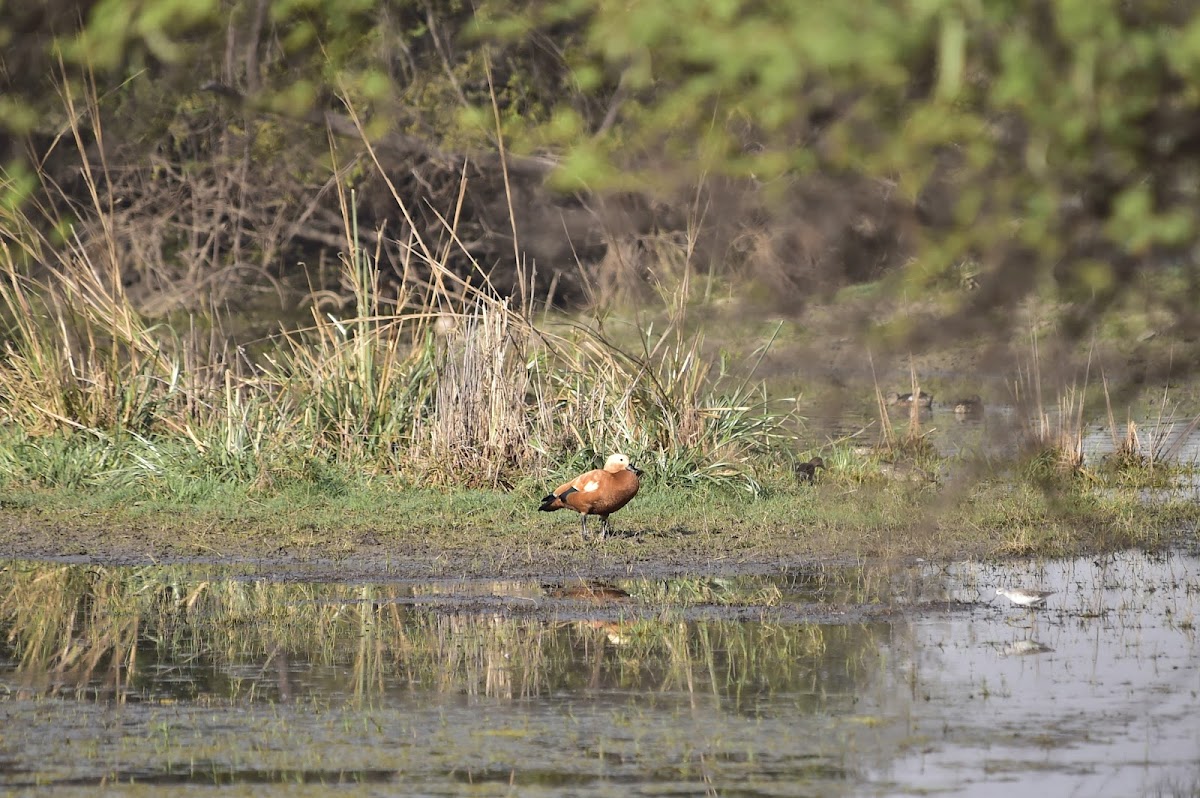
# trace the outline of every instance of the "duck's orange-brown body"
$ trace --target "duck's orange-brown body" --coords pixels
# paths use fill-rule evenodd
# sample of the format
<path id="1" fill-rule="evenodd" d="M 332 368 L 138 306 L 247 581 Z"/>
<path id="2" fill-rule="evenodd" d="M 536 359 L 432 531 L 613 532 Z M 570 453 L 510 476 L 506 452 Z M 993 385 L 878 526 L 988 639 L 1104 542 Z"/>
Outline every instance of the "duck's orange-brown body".
<path id="1" fill-rule="evenodd" d="M 613 454 L 608 459 L 604 467 L 587 472 L 560 486 L 542 500 L 539 511 L 553 511 L 565 508 L 572 509 L 580 513 L 582 534 L 586 539 L 587 515 L 597 515 L 601 517 L 601 539 L 608 531 L 608 516 L 624 507 L 637 493 L 640 487 L 640 471 L 631 464 L 628 457 L 622 454 Z"/>

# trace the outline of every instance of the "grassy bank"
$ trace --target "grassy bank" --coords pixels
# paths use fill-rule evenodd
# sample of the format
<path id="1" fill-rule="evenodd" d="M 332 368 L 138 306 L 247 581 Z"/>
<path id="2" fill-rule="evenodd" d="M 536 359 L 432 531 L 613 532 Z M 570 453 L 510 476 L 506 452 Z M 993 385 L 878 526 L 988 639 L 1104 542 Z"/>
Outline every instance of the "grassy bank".
<path id="1" fill-rule="evenodd" d="M 21 557 L 64 556 L 111 562 L 242 561 L 328 565 L 350 574 L 389 572 L 412 576 L 563 573 L 618 574 L 630 569 L 652 573 L 718 570 L 810 560 L 923 557 L 933 559 L 1050 556 L 1134 547 L 1159 547 L 1192 538 L 1200 513 L 1189 492 L 1162 492 L 1148 503 L 1138 487 L 1108 487 L 1091 482 L 1038 486 L 1027 480 L 950 478 L 939 485 L 900 484 L 861 474 L 829 471 L 812 487 L 781 476 L 758 495 L 721 489 L 674 487 L 651 480 L 631 505 L 614 518 L 615 534 L 605 541 L 581 542 L 576 515 L 536 513 L 537 500 L 551 481 L 531 478 L 512 489 L 447 489 L 399 485 L 390 478 L 346 478 L 341 484 L 301 482 L 264 491 L 246 483 L 222 483 L 190 501 L 160 496 L 132 486 L 75 490 L 7 486 L 2 493 L 0 552 Z"/>
<path id="2" fill-rule="evenodd" d="M 1120 426 L 1123 415 L 1102 391 L 1117 454 L 1104 466 L 1083 460 L 1084 397 L 1107 384 L 1099 380 L 1044 390 L 1036 339 L 1011 380 L 1011 419 L 1002 433 L 1011 461 L 997 464 L 987 452 L 945 459 L 934 450 L 922 412 L 896 414 L 883 400 L 887 389 L 922 391 L 918 365 L 901 384 L 879 384 L 868 348 L 835 357 L 867 365 L 871 378 L 848 388 L 878 405 L 870 435 L 818 439 L 806 426 L 801 396 L 769 389 L 761 369 L 788 330 L 756 323 L 751 339 L 731 343 L 712 302 L 695 290 L 690 246 L 667 252 L 657 297 L 621 316 L 598 311 L 590 317 L 552 318 L 529 297 L 500 297 L 481 266 L 466 277 L 448 268 L 447 252 L 462 246 L 452 221 L 440 243 L 411 238 L 398 256 L 360 248 L 353 198 L 343 198 L 346 240 L 339 302 L 314 294 L 309 323 L 254 342 L 229 339 L 216 312 L 167 323 L 138 311 L 123 290 L 124 256 L 114 240 L 102 249 L 48 238 L 15 212 L 0 216 L 0 296 L 4 357 L 0 362 L 0 554 L 128 559 L 205 557 L 323 559 L 362 555 L 376 563 L 403 560 L 428 573 L 543 568 L 610 570 L 652 560 L 664 569 L 802 557 L 1049 555 L 1166 542 L 1195 528 L 1195 505 L 1168 492 L 1147 502 L 1143 488 L 1163 489 L 1190 475 L 1156 432 Z M 626 452 L 646 473 L 644 491 L 615 520 L 623 536 L 583 547 L 573 517 L 535 513 L 540 496 L 614 451 Z M 795 465 L 818 452 L 830 466 L 812 486 L 797 478 Z M 808 394 L 835 398 L 848 389 L 836 372 Z M 876 448 L 853 447 L 869 436 Z"/>

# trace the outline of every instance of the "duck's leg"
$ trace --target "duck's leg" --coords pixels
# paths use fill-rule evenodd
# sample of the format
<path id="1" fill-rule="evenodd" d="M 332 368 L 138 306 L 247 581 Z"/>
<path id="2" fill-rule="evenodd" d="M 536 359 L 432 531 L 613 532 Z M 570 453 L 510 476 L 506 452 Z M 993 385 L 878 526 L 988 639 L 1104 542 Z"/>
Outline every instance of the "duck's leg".
<path id="1" fill-rule="evenodd" d="M 609 530 L 609 526 L 608 515 L 601 515 L 601 522 L 600 539 L 604 540 Z"/>
<path id="2" fill-rule="evenodd" d="M 587 513 L 580 513 L 581 521 L 581 536 L 584 541 L 588 540 L 587 539 Z"/>

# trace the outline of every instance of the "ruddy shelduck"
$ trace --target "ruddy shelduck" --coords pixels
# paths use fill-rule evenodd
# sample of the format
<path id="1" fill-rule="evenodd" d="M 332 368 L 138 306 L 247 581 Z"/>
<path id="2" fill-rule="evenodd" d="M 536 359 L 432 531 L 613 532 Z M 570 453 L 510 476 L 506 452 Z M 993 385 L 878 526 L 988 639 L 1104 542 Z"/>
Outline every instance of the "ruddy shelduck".
<path id="1" fill-rule="evenodd" d="M 581 534 L 586 541 L 587 535 L 587 516 L 598 515 L 601 519 L 600 539 L 604 539 L 609 527 L 609 515 L 622 509 L 639 491 L 641 470 L 632 465 L 627 455 L 618 453 L 609 456 L 603 468 L 589 471 L 560 486 L 542 500 L 539 510 L 549 512 L 567 507 L 581 513 Z"/>

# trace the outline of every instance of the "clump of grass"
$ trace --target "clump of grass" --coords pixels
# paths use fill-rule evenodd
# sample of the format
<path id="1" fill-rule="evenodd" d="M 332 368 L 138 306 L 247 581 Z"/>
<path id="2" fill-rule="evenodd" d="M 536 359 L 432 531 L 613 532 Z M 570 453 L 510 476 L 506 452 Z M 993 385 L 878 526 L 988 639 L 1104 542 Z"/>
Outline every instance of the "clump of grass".
<path id="1" fill-rule="evenodd" d="M 637 351 L 625 351 L 595 327 L 575 327 L 563 335 L 534 323 L 524 297 L 518 310 L 491 288 L 477 264 L 478 280 L 467 279 L 449 268 L 451 247 L 463 247 L 450 215 L 444 245 L 433 248 L 414 234 L 396 253 L 384 253 L 387 237 L 376 234 L 373 252 L 361 248 L 353 195 L 343 196 L 347 251 L 341 265 L 351 310 L 341 315 L 314 307 L 311 326 L 277 335 L 252 358 L 149 323 L 122 292 L 116 242 L 96 250 L 74 242 L 58 248 L 15 209 L 2 211 L 0 236 L 32 238 L 17 253 L 0 244 L 0 318 L 5 324 L 5 360 L 0 365 L 0 422 L 21 433 L 0 438 L 0 468 L 7 478 L 70 485 L 117 479 L 192 497 L 202 486 L 228 480 L 251 483 L 269 492 L 293 481 L 355 468 L 366 474 L 393 474 L 415 483 L 495 488 L 516 485 L 529 473 L 573 467 L 597 455 L 621 449 L 649 467 L 651 479 L 671 484 L 738 487 L 758 494 L 763 488 L 753 460 L 784 440 L 791 413 L 769 401 L 760 385 L 734 380 L 702 354 L 703 336 L 686 333 L 685 302 L 663 329 L 639 328 Z M 383 301 L 378 263 L 389 259 L 403 266 L 396 297 Z M 33 469 L 19 447 L 41 451 Z M 55 451 L 70 462 L 51 464 Z"/>
<path id="2" fill-rule="evenodd" d="M 826 466 L 826 471 L 819 476 L 822 481 L 843 481 L 853 483 L 859 483 L 870 480 L 876 473 L 882 450 L 877 447 L 869 445 L 854 445 L 854 439 L 845 438 L 832 441 L 821 453 Z"/>
<path id="3" fill-rule="evenodd" d="M 1132 418 L 1127 418 L 1123 436 L 1118 434 L 1119 427 L 1115 419 L 1107 377 L 1102 372 L 1102 381 L 1108 425 L 1113 445 L 1113 452 L 1107 459 L 1108 466 L 1119 472 L 1148 467 L 1153 468 L 1155 458 L 1146 456 L 1138 427 Z"/>
<path id="4" fill-rule="evenodd" d="M 878 444 L 874 447 L 876 456 L 891 459 L 913 459 L 927 461 L 936 458 L 937 454 L 932 444 L 928 439 L 928 432 L 923 430 L 921 414 L 922 406 L 918 401 L 911 402 L 908 408 L 908 425 L 903 435 L 897 433 L 891 417 L 887 400 L 874 372 L 874 363 L 871 357 L 871 365 L 877 410 L 880 421 L 880 431 Z M 912 397 L 921 397 L 922 391 L 917 372 L 910 359 L 910 389 Z"/>
<path id="5" fill-rule="evenodd" d="M 1084 475 L 1083 429 L 1084 390 L 1075 384 L 1063 388 L 1057 396 L 1057 412 L 1052 415 L 1046 411 L 1043 396 L 1040 356 L 1036 335 L 1031 338 L 1031 359 L 1028 367 L 1020 370 L 1013 384 L 1013 393 L 1021 426 L 1022 450 L 1026 452 L 1026 475 L 1037 483 Z M 1084 386 L 1088 383 L 1085 375 Z"/>
<path id="6" fill-rule="evenodd" d="M 607 450 L 625 450 L 651 469 L 654 480 L 673 485 L 705 484 L 735 486 L 757 493 L 764 489 L 755 472 L 755 463 L 791 437 L 785 428 L 793 413 L 769 401 L 762 387 L 734 381 L 720 366 L 715 374 L 701 353 L 702 336 L 685 336 L 676 325 L 655 336 L 649 329 L 640 334 L 644 353 L 636 356 L 588 330 L 578 330 L 567 346 L 557 342 L 534 362 L 537 399 L 536 422 L 529 443 L 549 460 L 573 451 L 588 461 L 604 453 L 596 442 L 607 442 Z M 563 464 L 574 469 L 584 462 Z"/>
<path id="7" fill-rule="evenodd" d="M 1153 467 L 1154 460 L 1145 454 L 1143 445 L 1137 424 L 1131 419 L 1127 419 L 1124 437 L 1117 441 L 1110 461 L 1120 470 L 1125 470 L 1134 468 Z"/>
<path id="8" fill-rule="evenodd" d="M 421 464 L 421 470 L 438 481 L 495 487 L 527 462 L 529 426 L 526 419 L 526 397 L 529 391 L 530 373 L 521 361 L 523 353 L 514 339 L 514 316 L 505 302 L 480 304 L 478 309 L 465 318 L 460 330 L 452 331 L 443 355 L 438 361 L 439 377 L 428 412 L 420 416 L 413 440 L 414 456 Z"/>
<path id="9" fill-rule="evenodd" d="M 1104 458 L 1101 471 L 1115 476 L 1122 484 L 1139 487 L 1166 487 L 1171 477 L 1180 471 L 1178 460 L 1179 450 L 1200 424 L 1200 416 L 1193 417 L 1184 424 L 1178 417 L 1175 408 L 1169 405 L 1167 389 L 1165 387 L 1155 417 L 1142 426 L 1127 416 L 1123 429 L 1116 422 L 1106 377 L 1103 383 L 1108 425 L 1113 446 L 1113 452 Z"/>

